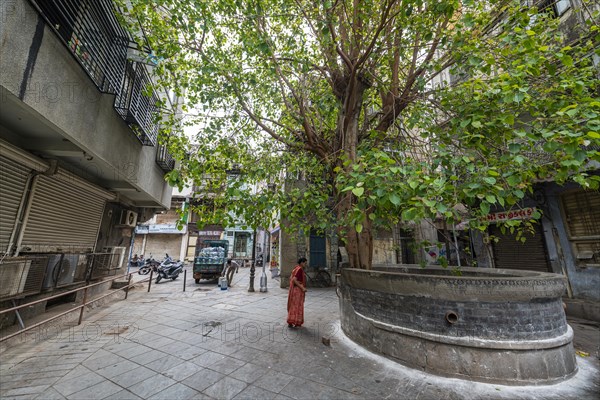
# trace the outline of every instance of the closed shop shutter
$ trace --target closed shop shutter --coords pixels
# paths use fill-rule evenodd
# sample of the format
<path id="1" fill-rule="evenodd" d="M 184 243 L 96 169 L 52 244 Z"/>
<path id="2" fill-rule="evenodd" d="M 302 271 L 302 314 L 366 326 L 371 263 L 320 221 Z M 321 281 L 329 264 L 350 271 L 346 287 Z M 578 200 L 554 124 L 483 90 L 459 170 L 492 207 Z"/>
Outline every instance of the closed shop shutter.
<path id="1" fill-rule="evenodd" d="M 39 175 L 34 185 L 34 196 L 20 248 L 20 252 L 33 252 L 37 253 L 56 252 L 76 253 L 93 251 L 106 200 L 113 197 L 111 194 L 59 169 L 58 174 L 51 176 Z"/>
<path id="2" fill-rule="evenodd" d="M 8 249 L 9 241 L 16 221 L 20 203 L 23 196 L 28 177 L 31 170 L 27 167 L 8 158 L 0 155 L 0 251 L 0 255 L 4 254 Z"/>
<path id="3" fill-rule="evenodd" d="M 565 193 L 561 196 L 564 216 L 569 238 L 574 252 L 576 264 L 581 267 L 600 267 L 600 192 L 596 191 L 577 191 Z"/>
<path id="4" fill-rule="evenodd" d="M 493 243 L 494 262 L 496 268 L 523 270 L 530 270 L 542 272 L 552 272 L 546 254 L 546 249 L 544 237 L 541 226 L 535 223 L 535 234 L 529 233 L 525 234 L 526 240 L 524 244 L 516 239 L 516 234 L 510 234 L 508 230 L 503 234 L 499 228 L 493 224 L 489 229 L 490 234 L 498 238 L 498 242 Z"/>

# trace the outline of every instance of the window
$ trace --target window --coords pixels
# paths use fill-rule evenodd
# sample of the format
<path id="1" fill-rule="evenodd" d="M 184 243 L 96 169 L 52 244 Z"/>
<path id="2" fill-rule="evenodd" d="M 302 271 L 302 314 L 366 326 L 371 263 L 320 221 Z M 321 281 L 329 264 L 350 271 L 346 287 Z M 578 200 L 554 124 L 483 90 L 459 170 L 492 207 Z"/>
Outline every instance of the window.
<path id="1" fill-rule="evenodd" d="M 580 267 L 600 267 L 600 192 L 594 191 L 577 191 L 564 194 L 561 196 L 564 218 L 569 240 L 573 249 L 576 265 Z"/>
<path id="2" fill-rule="evenodd" d="M 555 18 L 562 16 L 571 6 L 570 0 L 542 0 L 537 3 L 537 6 L 540 12 L 547 12 L 551 14 Z"/>

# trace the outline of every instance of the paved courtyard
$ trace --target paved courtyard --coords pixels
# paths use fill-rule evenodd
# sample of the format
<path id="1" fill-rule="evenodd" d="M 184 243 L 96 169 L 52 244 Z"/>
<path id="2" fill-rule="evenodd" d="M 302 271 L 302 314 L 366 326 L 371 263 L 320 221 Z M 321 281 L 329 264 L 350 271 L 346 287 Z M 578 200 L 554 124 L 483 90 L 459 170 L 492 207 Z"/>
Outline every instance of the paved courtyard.
<path id="1" fill-rule="evenodd" d="M 290 330 L 285 322 L 287 291 L 279 288 L 279 282 L 269 279 L 269 293 L 259 293 L 259 273 L 255 281 L 256 293 L 248 293 L 248 269 L 242 269 L 235 275 L 233 287 L 223 292 L 210 283 L 196 285 L 190 278 L 183 293 L 181 280 L 153 284 L 149 294 L 142 284 L 130 293 L 127 301 L 117 301 L 87 312 L 81 327 L 70 324 L 55 325 L 23 335 L 16 346 L 3 346 L 0 356 L 0 399 L 346 399 L 595 399 L 600 390 L 597 347 L 593 340 L 597 337 L 598 329 L 582 323 L 589 344 L 597 350 L 588 357 L 576 356 L 580 372 L 573 378 L 558 385 L 535 387 L 510 387 L 442 378 L 406 368 L 363 350 L 344 336 L 339 327 L 337 296 L 334 289 L 311 289 L 307 294 L 304 329 Z M 332 338 L 329 346 L 322 343 L 322 337 Z M 575 323 L 576 341 L 579 329 Z"/>

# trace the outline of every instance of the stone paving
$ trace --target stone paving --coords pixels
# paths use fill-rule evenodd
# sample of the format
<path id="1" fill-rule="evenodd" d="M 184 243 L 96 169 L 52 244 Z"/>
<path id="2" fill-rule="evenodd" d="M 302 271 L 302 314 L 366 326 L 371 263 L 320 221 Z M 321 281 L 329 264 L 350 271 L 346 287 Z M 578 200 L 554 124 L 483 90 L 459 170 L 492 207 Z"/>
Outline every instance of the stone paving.
<path id="1" fill-rule="evenodd" d="M 259 273 L 255 282 L 256 293 L 247 293 L 248 269 L 241 269 L 234 279 L 234 286 L 226 291 L 219 290 L 214 283 L 195 284 L 190 278 L 183 293 L 181 280 L 153 284 L 150 294 L 141 286 L 130 292 L 128 300 L 115 302 L 88 312 L 81 326 L 67 325 L 39 329 L 21 337 L 18 345 L 3 348 L 0 358 L 0 399 L 408 399 L 595 399 L 600 387 L 597 352 L 587 357 L 577 357 L 580 372 L 573 378 L 558 385 L 533 387 L 512 387 L 479 383 L 438 377 L 403 367 L 389 360 L 369 353 L 345 337 L 340 330 L 337 297 L 334 289 L 309 289 L 305 310 L 306 327 L 290 330 L 285 322 L 287 291 L 279 288 L 279 282 L 269 279 L 269 293 L 259 293 Z M 332 338 L 330 347 L 322 343 L 322 337 Z"/>

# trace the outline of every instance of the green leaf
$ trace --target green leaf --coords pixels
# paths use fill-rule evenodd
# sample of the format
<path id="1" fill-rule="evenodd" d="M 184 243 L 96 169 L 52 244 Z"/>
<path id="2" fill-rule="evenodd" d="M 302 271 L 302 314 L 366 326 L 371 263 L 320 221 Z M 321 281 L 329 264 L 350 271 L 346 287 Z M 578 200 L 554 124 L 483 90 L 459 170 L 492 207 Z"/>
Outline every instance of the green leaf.
<path id="1" fill-rule="evenodd" d="M 395 193 L 391 193 L 390 195 L 389 193 L 389 201 L 393 204 L 397 206 L 400 205 L 401 200 L 399 196 Z"/>
<path id="2" fill-rule="evenodd" d="M 575 116 L 578 112 L 579 111 L 575 108 L 573 108 L 566 111 L 566 114 L 571 117 Z"/>
<path id="3" fill-rule="evenodd" d="M 352 188 L 352 192 L 356 197 L 360 197 L 362 196 L 364 192 L 364 188 L 362 187 L 357 187 L 353 189 Z"/>
<path id="4" fill-rule="evenodd" d="M 481 212 L 485 215 L 489 214 L 490 208 L 490 204 L 486 202 L 481 202 L 480 206 Z"/>
<path id="5" fill-rule="evenodd" d="M 591 131 L 590 131 L 586 133 L 586 136 L 592 139 L 600 139 L 600 133 Z"/>
<path id="6" fill-rule="evenodd" d="M 360 224 L 356 224 L 355 229 L 357 233 L 361 233 L 363 229 L 363 225 L 359 223 Z"/>
<path id="7" fill-rule="evenodd" d="M 525 94 L 521 92 L 516 92 L 513 96 L 513 101 L 518 103 L 522 101 L 525 97 Z"/>
<path id="8" fill-rule="evenodd" d="M 510 152 L 514 154 L 519 152 L 521 148 L 521 144 L 517 143 L 510 143 L 508 147 Z"/>
<path id="9" fill-rule="evenodd" d="M 507 124 L 512 126 L 514 123 L 514 115 L 510 114 L 511 115 L 507 115 L 503 116 L 502 120 Z"/>
<path id="10" fill-rule="evenodd" d="M 580 162 L 582 162 L 586 160 L 587 158 L 587 152 L 582 150 L 577 150 L 573 155 L 574 159 Z"/>
<path id="11" fill-rule="evenodd" d="M 417 210 L 414 208 L 409 208 L 402 211 L 402 219 L 406 221 L 409 221 L 414 220 L 417 214 Z"/>
<path id="12" fill-rule="evenodd" d="M 521 182 L 521 178 L 519 176 L 515 175 L 510 175 L 512 176 L 507 177 L 507 182 L 510 186 L 514 186 Z"/>
<path id="13" fill-rule="evenodd" d="M 436 200 L 426 199 L 423 200 L 423 201 L 426 206 L 430 207 L 434 207 L 436 204 L 437 203 Z"/>
<path id="14" fill-rule="evenodd" d="M 482 123 L 479 121 L 473 121 L 471 124 L 472 126 L 476 128 L 480 128 L 482 127 Z"/>
<path id="15" fill-rule="evenodd" d="M 562 63 L 566 66 L 568 67 L 573 66 L 573 61 L 572 57 L 568 55 L 564 55 L 561 59 Z"/>

